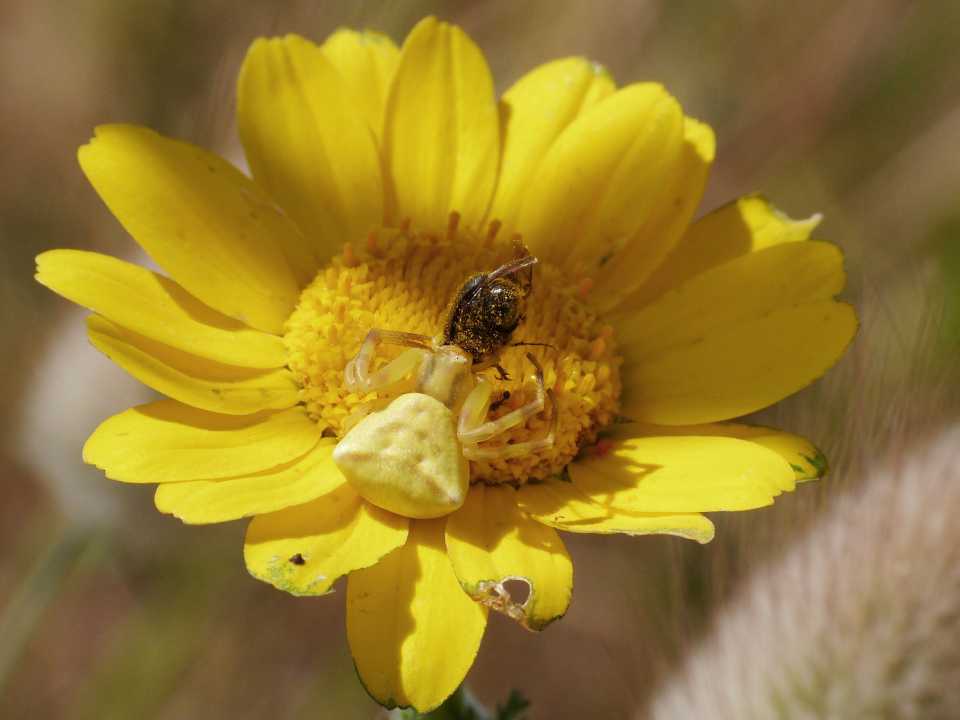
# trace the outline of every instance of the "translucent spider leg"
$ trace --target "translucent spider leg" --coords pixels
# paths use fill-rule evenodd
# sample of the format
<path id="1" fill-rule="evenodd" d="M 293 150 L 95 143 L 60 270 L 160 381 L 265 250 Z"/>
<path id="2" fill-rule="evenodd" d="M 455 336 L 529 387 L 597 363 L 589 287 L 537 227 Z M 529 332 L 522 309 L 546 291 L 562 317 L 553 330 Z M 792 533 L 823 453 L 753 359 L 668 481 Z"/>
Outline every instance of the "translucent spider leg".
<path id="1" fill-rule="evenodd" d="M 552 389 L 547 391 L 547 396 L 550 402 L 552 409 L 551 427 L 543 438 L 490 448 L 482 448 L 476 445 L 464 445 L 463 450 L 464 455 L 468 460 L 487 461 L 520 457 L 541 450 L 550 448 L 554 446 L 558 417 L 555 397 Z"/>
<path id="2" fill-rule="evenodd" d="M 432 343 L 428 337 L 411 333 L 373 329 L 368 333 L 356 356 L 347 365 L 344 372 L 346 389 L 359 395 L 377 391 L 380 397 L 358 404 L 342 422 L 342 431 L 348 431 L 370 413 L 385 408 L 394 398 L 395 393 L 390 391 L 409 376 L 413 375 L 422 364 L 425 356 L 425 351 L 432 349 Z M 378 347 L 381 343 L 405 346 L 409 348 L 381 369 L 371 374 L 370 370 Z"/>
<path id="3" fill-rule="evenodd" d="M 473 460 L 490 460 L 514 457 L 553 446 L 558 416 L 555 399 L 552 390 L 545 390 L 542 367 L 529 352 L 527 356 L 535 370 L 533 378 L 536 384 L 536 396 L 532 401 L 496 420 L 483 422 L 489 411 L 492 386 L 488 381 L 481 379 L 467 398 L 461 411 L 458 427 L 458 436 L 463 446 L 464 457 Z M 523 423 L 543 410 L 547 397 L 551 402 L 552 418 L 551 429 L 540 439 L 494 448 L 479 448 L 476 443 L 485 441 Z"/>
<path id="4" fill-rule="evenodd" d="M 347 365 L 344 372 L 347 390 L 358 393 L 368 393 L 394 384 L 405 378 L 418 367 L 423 358 L 423 351 L 432 349 L 431 338 L 413 333 L 376 329 L 370 329 L 356 356 Z M 371 368 L 377 348 L 381 343 L 403 346 L 411 348 L 379 370 L 371 374 Z"/>

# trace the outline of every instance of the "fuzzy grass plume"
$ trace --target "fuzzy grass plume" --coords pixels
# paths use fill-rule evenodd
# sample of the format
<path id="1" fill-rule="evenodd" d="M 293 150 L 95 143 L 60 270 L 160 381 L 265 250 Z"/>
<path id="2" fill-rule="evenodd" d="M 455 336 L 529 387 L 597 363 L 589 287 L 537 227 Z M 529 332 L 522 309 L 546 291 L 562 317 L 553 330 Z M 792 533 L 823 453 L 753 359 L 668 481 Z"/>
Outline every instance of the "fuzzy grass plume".
<path id="1" fill-rule="evenodd" d="M 843 495 L 782 560 L 761 571 L 718 618 L 713 632 L 653 701 L 651 716 L 657 720 L 699 717 L 748 719 L 757 718 L 954 718 L 960 705 L 960 582 L 960 528 L 953 515 L 960 502 L 960 426 L 955 426 L 881 465 L 882 469 Z"/>

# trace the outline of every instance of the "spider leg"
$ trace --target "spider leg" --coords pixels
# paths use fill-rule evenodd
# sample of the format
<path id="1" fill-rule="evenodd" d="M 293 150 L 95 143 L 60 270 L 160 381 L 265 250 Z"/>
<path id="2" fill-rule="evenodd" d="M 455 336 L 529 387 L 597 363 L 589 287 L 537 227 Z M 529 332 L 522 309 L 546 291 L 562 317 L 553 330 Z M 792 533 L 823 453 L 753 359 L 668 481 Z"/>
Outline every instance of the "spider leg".
<path id="1" fill-rule="evenodd" d="M 394 394 L 377 398 L 357 405 L 341 422 L 341 429 L 343 433 L 349 432 L 354 426 L 371 413 L 385 409 L 395 398 Z"/>
<path id="2" fill-rule="evenodd" d="M 490 409 L 490 397 L 494 389 L 489 382 L 481 379 L 467 397 L 460 414 L 460 421 L 457 429 L 460 441 L 464 446 L 464 454 L 470 457 L 467 453 L 481 448 L 470 449 L 468 446 L 487 440 L 525 422 L 543 409 L 548 393 L 544 387 L 543 376 L 543 369 L 531 353 L 527 353 L 527 358 L 534 367 L 533 379 L 536 384 L 536 394 L 531 401 L 495 420 L 483 421 Z M 554 402 L 554 417 L 556 417 L 556 403 Z M 553 444 L 552 436 L 549 444 Z"/>
<path id="3" fill-rule="evenodd" d="M 418 334 L 378 329 L 370 329 L 357 354 L 347 365 L 344 373 L 346 386 L 349 391 L 363 394 L 383 388 L 398 382 L 415 370 L 423 359 L 423 350 L 432 350 L 431 338 Z M 377 347 L 382 343 L 404 346 L 410 348 L 378 371 L 371 373 L 371 368 Z"/>
<path id="4" fill-rule="evenodd" d="M 465 439 L 469 433 L 482 426 L 489 411 L 493 389 L 492 383 L 482 377 L 478 377 L 475 385 L 468 395 L 460 411 L 458 423 L 458 437 L 462 442 L 472 442 Z"/>
<path id="5" fill-rule="evenodd" d="M 555 442 L 556 430 L 558 423 L 558 416 L 556 400 L 552 388 L 546 392 L 552 406 L 552 416 L 550 428 L 542 438 L 518 443 L 489 448 L 482 448 L 474 444 L 464 445 L 463 450 L 464 455 L 468 460 L 487 461 L 517 457 L 541 450 L 551 448 Z"/>

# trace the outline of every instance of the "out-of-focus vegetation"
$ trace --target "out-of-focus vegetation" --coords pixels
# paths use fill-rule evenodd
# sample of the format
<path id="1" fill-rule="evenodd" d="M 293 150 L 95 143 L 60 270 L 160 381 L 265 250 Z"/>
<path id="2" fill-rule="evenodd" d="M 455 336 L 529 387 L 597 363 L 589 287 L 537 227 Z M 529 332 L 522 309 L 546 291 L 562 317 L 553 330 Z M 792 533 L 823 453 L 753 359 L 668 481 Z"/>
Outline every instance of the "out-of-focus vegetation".
<path id="1" fill-rule="evenodd" d="M 83 180 L 74 152 L 102 122 L 138 122 L 240 159 L 233 118 L 234 80 L 247 44 L 258 35 L 296 32 L 319 41 L 339 25 L 375 28 L 400 39 L 418 18 L 431 12 L 462 24 L 485 50 L 501 90 L 533 65 L 562 55 L 583 54 L 606 65 L 620 83 L 652 79 L 665 83 L 691 113 L 714 126 L 720 147 L 704 208 L 759 189 L 794 217 L 824 211 L 819 237 L 841 244 L 848 258 L 849 296 L 863 321 L 854 350 L 825 381 L 764 414 L 763 419 L 811 437 L 826 451 L 834 471 L 825 482 L 805 486 L 770 509 L 718 520 L 718 540 L 705 548 L 669 538 L 569 537 L 577 575 L 572 611 L 542 635 L 533 636 L 496 616 L 468 682 L 491 706 L 516 686 L 532 701 L 531 718 L 639 716 L 656 685 L 703 632 L 716 609 L 756 566 L 774 560 L 843 486 L 858 482 L 890 445 L 906 445 L 957 415 L 956 355 L 960 341 L 960 77 L 960 3 L 952 1 L 855 0 L 772 3 L 753 0 L 462 1 L 229 3 L 225 0 L 7 0 L 0 12 L 0 309 L 5 348 L 0 388 L 0 716 L 7 718 L 371 718 L 378 713 L 354 675 L 345 639 L 342 593 L 317 599 L 290 598 L 246 576 L 241 557 L 242 524 L 188 528 L 154 513 L 149 488 L 114 485 L 80 463 L 80 445 L 99 421 L 148 395 L 84 343 L 79 313 L 32 281 L 34 255 L 51 247 L 91 248 L 134 258 L 137 250 Z"/>

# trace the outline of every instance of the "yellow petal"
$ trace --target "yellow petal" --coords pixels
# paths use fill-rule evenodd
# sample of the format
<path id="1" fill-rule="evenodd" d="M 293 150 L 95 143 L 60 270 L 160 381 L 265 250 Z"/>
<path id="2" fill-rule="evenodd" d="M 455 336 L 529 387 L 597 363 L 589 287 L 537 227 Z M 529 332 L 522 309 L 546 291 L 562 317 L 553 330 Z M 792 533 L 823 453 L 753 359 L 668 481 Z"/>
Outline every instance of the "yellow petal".
<path id="1" fill-rule="evenodd" d="M 218 414 L 197 409 L 172 400 L 162 400 L 133 408 L 112 417 L 102 423 L 86 442 L 83 451 L 84 461 L 105 471 L 108 478 L 125 482 L 142 483 L 157 483 L 230 477 L 258 472 L 290 462 L 311 450 L 319 441 L 321 429 L 299 408 L 241 416 Z"/>
<path id="2" fill-rule="evenodd" d="M 381 223 L 383 195 L 380 166 L 374 139 L 353 102 L 349 87 L 319 47 L 301 37 L 290 35 L 283 38 L 259 39 L 250 47 L 241 70 L 238 88 L 238 128 L 254 178 L 295 221 L 310 240 L 316 258 L 323 261 L 339 251 L 344 242 L 365 238 L 371 228 Z"/>
<path id="3" fill-rule="evenodd" d="M 256 370 L 225 365 L 194 356 L 144 337 L 120 327 L 100 316 L 93 315 L 88 318 L 88 337 L 95 347 L 138 380 L 161 393 L 192 406 L 210 411 L 236 415 L 251 414 L 262 410 L 287 408 L 297 404 L 299 390 L 288 369 Z"/>
<path id="4" fill-rule="evenodd" d="M 735 438 L 711 436 L 634 436 L 632 425 L 616 426 L 611 450 L 601 455 L 588 455 L 572 464 L 569 471 L 575 485 L 586 494 L 602 505 L 631 512 L 698 512 L 744 510 L 770 505 L 781 492 L 794 490 L 794 471 L 779 454 L 758 444 Z"/>
<path id="5" fill-rule="evenodd" d="M 440 705 L 461 683 L 476 656 L 486 624 L 487 610 L 464 593 L 454 573 L 444 545 L 444 519 L 412 521 L 407 544 L 387 556 L 373 567 L 352 572 L 348 579 L 347 612 L 347 634 L 355 665 L 365 687 L 375 700 L 386 707 L 411 706 L 423 714 Z"/>
<path id="6" fill-rule="evenodd" d="M 638 308 L 700 273 L 746 254 L 779 244 L 807 240 L 821 220 L 820 214 L 801 220 L 794 220 L 779 211 L 761 196 L 752 195 L 743 197 L 708 214 L 692 225 L 662 263 L 640 288 L 629 297 L 622 306 L 626 309 Z"/>
<path id="7" fill-rule="evenodd" d="M 623 404 L 623 415 L 636 420 L 665 425 L 712 422 L 738 417 L 771 405 L 801 389 L 823 375 L 841 356 L 855 334 L 857 323 L 853 308 L 843 303 L 822 301 L 817 303 L 772 312 L 764 317 L 717 329 L 698 343 L 674 348 L 624 370 L 624 385 L 631 389 Z"/>
<path id="8" fill-rule="evenodd" d="M 567 58 L 542 65 L 522 77 L 504 94 L 500 105 L 501 123 L 504 130 L 501 167 L 495 195 L 489 215 L 503 223 L 502 233 L 506 238 L 519 229 L 516 225 L 519 208 L 545 154 L 563 130 L 583 112 L 614 92 L 615 84 L 604 68 L 583 58 Z"/>
<path id="9" fill-rule="evenodd" d="M 713 436 L 737 438 L 759 444 L 781 456 L 792 468 L 797 482 L 821 478 L 827 473 L 827 460 L 821 451 L 808 440 L 802 437 L 767 427 L 731 423 L 672 426 L 645 425 L 637 423 L 617 425 L 623 432 L 639 436 Z"/>
<path id="10" fill-rule="evenodd" d="M 78 157 L 83 171 L 116 218 L 158 264 L 191 294 L 210 306 L 257 329 L 278 334 L 299 296 L 298 282 L 285 256 L 304 241 L 290 221 L 277 211 L 256 185 L 226 161 L 207 151 L 136 126 L 110 125 L 98 127 L 94 140 L 79 149 Z"/>
<path id="11" fill-rule="evenodd" d="M 555 530 L 531 520 L 517 508 L 514 488 L 506 486 L 488 487 L 481 483 L 472 487 L 465 505 L 448 519 L 446 529 L 447 550 L 455 572 L 463 588 L 470 596 L 491 608 L 503 612 L 529 629 L 540 630 L 566 613 L 572 593 L 573 567 L 570 557 Z M 512 600 L 508 581 L 519 581 L 527 584 L 528 594 L 523 602 Z"/>
<path id="12" fill-rule="evenodd" d="M 518 226 L 533 255 L 561 266 L 576 276 L 593 276 L 601 266 L 623 251 L 654 214 L 662 188 L 672 186 L 684 146 L 683 115 L 679 104 L 658 84 L 639 84 L 623 88 L 579 116 L 567 127 L 548 151 L 524 199 Z M 667 248 L 668 238 L 649 238 L 648 254 L 636 259 L 635 273 L 642 278 L 651 270 Z"/>
<path id="13" fill-rule="evenodd" d="M 517 500 L 519 507 L 536 521 L 563 531 L 576 533 L 641 535 L 650 534 L 669 534 L 706 543 L 714 537 L 714 527 L 709 519 L 699 513 L 640 513 L 624 511 L 607 505 L 603 499 L 591 497 L 572 482 L 552 480 L 544 482 L 524 484 L 517 491 Z"/>
<path id="14" fill-rule="evenodd" d="M 827 460 L 823 453 L 806 438 L 760 426 L 738 425 L 721 425 L 721 434 L 729 434 L 734 437 L 740 437 L 763 446 L 777 453 L 789 463 L 795 474 L 795 480 L 799 482 L 823 478 L 828 470 Z"/>
<path id="15" fill-rule="evenodd" d="M 701 199 L 715 154 L 715 138 L 711 127 L 690 118 L 684 118 L 684 145 L 672 181 L 664 186 L 643 226 L 631 237 L 621 253 L 602 265 L 594 276 L 594 284 L 590 294 L 591 303 L 603 312 L 617 305 L 640 287 L 684 234 Z"/>
<path id="16" fill-rule="evenodd" d="M 190 524 L 202 524 L 222 522 L 272 512 L 308 502 L 334 490 L 346 482 L 331 460 L 334 440 L 325 440 L 306 456 L 292 463 L 253 475 L 216 480 L 203 480 L 168 483 L 158 485 L 155 497 L 155 505 L 159 511 L 171 514 Z"/>
<path id="17" fill-rule="evenodd" d="M 450 211 L 460 211 L 463 226 L 476 227 L 484 217 L 494 188 L 499 160 L 499 123 L 492 79 L 482 52 L 459 27 L 426 17 L 411 31 L 403 46 L 386 109 L 383 151 L 391 186 L 392 210 L 390 216 L 395 222 L 410 217 L 416 227 L 437 232 L 446 228 Z"/>
<path id="18" fill-rule="evenodd" d="M 838 359 L 854 334 L 856 323 L 852 308 L 828 300 L 842 289 L 845 279 L 840 251 L 825 242 L 787 243 L 746 255 L 702 273 L 638 311 L 620 311 L 612 317 L 625 357 L 623 414 L 635 420 L 664 425 L 686 425 L 724 420 L 759 410 L 799 390 L 824 373 Z"/>
<path id="19" fill-rule="evenodd" d="M 347 483 L 310 502 L 253 518 L 248 527 L 244 548 L 244 557 L 249 572 L 255 577 L 293 595 L 321 595 L 329 592 L 335 581 L 351 571 L 370 566 L 407 541 L 408 520 L 368 504 Z"/>
<path id="20" fill-rule="evenodd" d="M 698 275 L 638 311 L 616 313 L 611 318 L 618 330 L 617 337 L 628 357 L 628 362 L 641 362 L 676 347 L 697 342 L 710 333 L 749 320 L 761 317 L 775 310 L 832 298 L 841 291 L 845 283 L 842 254 L 836 246 L 822 242 L 787 243 L 742 256 Z"/>
<path id="21" fill-rule="evenodd" d="M 286 351 L 281 338 L 255 330 L 204 305 L 171 280 L 139 266 L 102 254 L 75 250 L 53 250 L 38 255 L 36 280 L 66 298 L 98 313 L 110 320 L 139 334 L 178 349 L 218 362 L 252 368 L 276 368 L 286 365 Z"/>
<path id="22" fill-rule="evenodd" d="M 366 118 L 368 127 L 378 139 L 382 134 L 384 111 L 389 90 L 399 58 L 399 50 L 388 36 L 377 32 L 367 31 L 359 32 L 341 28 L 334 32 L 321 46 L 324 54 L 344 80 L 354 107 Z"/>

